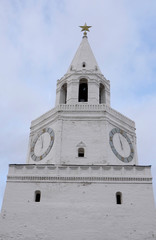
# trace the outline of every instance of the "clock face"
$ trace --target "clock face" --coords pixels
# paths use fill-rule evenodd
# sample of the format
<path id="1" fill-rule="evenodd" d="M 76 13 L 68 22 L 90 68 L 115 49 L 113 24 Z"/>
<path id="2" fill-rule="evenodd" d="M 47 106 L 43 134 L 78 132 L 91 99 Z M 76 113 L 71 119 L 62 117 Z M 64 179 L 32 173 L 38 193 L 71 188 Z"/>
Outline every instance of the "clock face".
<path id="1" fill-rule="evenodd" d="M 53 145 L 54 141 L 54 131 L 50 128 L 44 128 L 37 134 L 33 142 L 32 142 L 30 154 L 32 159 L 35 161 L 39 161 L 46 157 L 50 151 Z"/>
<path id="2" fill-rule="evenodd" d="M 118 128 L 115 128 L 111 130 L 109 136 L 109 140 L 110 146 L 113 152 L 119 160 L 123 161 L 123 162 L 127 163 L 131 161 L 133 161 L 132 160 L 134 156 L 134 151 L 133 146 L 131 141 L 127 135 L 124 131 Z"/>

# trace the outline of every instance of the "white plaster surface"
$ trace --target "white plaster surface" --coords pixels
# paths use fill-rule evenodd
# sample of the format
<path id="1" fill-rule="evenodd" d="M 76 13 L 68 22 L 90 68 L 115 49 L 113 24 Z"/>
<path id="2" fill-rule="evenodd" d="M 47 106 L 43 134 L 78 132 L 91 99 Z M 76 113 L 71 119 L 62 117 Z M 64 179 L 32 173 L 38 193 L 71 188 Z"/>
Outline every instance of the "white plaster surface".
<path id="1" fill-rule="evenodd" d="M 104 104 L 94 105 L 79 104 L 77 105 L 67 105 L 63 104 L 65 105 L 60 105 L 51 111 L 45 114 L 32 122 L 31 129 L 29 145 L 27 162 L 32 164 L 37 163 L 31 159 L 30 152 L 32 143 L 35 138 L 37 133 L 42 129 L 46 127 L 49 127 L 53 129 L 55 137 L 53 146 L 49 154 L 45 158 L 38 162 L 43 164 L 47 163 L 80 164 L 127 164 L 119 160 L 113 153 L 109 143 L 109 133 L 114 127 L 118 127 L 125 131 L 129 137 L 133 145 L 134 151 L 134 155 L 133 159 L 129 164 L 138 164 L 137 156 L 136 139 L 135 130 L 135 126 L 134 122 Z M 77 145 L 82 141 L 85 145 L 85 153 L 86 153 L 84 158 L 78 158 Z"/>
<path id="2" fill-rule="evenodd" d="M 17 183 L 9 182 L 6 189 L 7 199 L 4 199 L 4 203 L 0 223 L 0 239 L 53 239 L 57 240 L 66 239 L 87 239 L 85 240 L 94 239 L 102 240 L 105 239 L 110 239 L 114 240 L 119 239 L 156 239 L 156 224 L 155 211 L 153 207 L 153 200 L 151 205 L 152 188 L 151 184 L 117 184 L 78 183 L 42 183 L 38 182 L 34 183 L 19 182 Z M 123 195 L 123 204 L 117 206 L 115 199 L 115 195 L 116 191 L 121 191 Z M 34 202 L 34 192 L 36 189 L 41 191 L 41 202 L 38 203 Z"/>
<path id="3" fill-rule="evenodd" d="M 98 73 L 101 73 L 91 48 L 88 42 L 88 38 L 87 37 L 83 37 L 79 47 L 75 55 L 67 72 L 68 73 L 74 70 L 78 71 L 83 69 L 83 68 L 82 64 L 84 63 L 86 64 L 85 69 L 88 70 L 92 70 Z M 71 68 L 72 66 L 72 70 Z"/>
<path id="4" fill-rule="evenodd" d="M 53 239 L 57 240 L 66 239 L 83 239 L 87 240 L 92 239 L 113 239 L 111 240 L 120 239 L 156 239 L 156 223 L 154 203 L 152 188 L 152 180 L 149 166 L 113 166 L 97 165 L 91 166 L 58 165 L 10 165 L 7 183 L 2 210 L 0 224 L 0 239 Z M 41 200 L 39 203 L 34 201 L 35 196 L 34 194 L 36 190 L 41 190 Z M 116 204 L 116 192 L 122 192 L 122 205 Z"/>

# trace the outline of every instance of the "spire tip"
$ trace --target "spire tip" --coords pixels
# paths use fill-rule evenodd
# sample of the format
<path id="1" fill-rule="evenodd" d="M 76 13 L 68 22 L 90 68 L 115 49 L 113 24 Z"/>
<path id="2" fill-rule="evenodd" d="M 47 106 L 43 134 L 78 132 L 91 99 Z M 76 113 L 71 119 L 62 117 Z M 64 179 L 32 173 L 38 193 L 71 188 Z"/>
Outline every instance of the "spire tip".
<path id="1" fill-rule="evenodd" d="M 91 26 L 87 26 L 86 22 L 84 25 L 85 26 L 78 26 L 81 28 L 81 32 L 83 32 L 83 37 L 87 37 L 87 32 L 89 32 L 89 28 L 93 27 Z"/>

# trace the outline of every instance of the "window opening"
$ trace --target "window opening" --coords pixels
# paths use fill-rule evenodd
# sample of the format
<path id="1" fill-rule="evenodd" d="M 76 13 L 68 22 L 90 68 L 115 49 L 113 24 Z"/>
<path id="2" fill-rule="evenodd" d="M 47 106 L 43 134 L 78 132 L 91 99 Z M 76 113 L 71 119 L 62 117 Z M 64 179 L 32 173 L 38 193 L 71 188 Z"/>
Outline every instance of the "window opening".
<path id="1" fill-rule="evenodd" d="M 82 65 L 84 67 L 86 67 L 86 63 L 84 61 Z"/>
<path id="2" fill-rule="evenodd" d="M 60 104 L 66 104 L 67 100 L 67 83 L 66 83 L 64 84 L 63 85 L 61 88 L 60 95 Z"/>
<path id="3" fill-rule="evenodd" d="M 84 157 L 84 148 L 79 148 L 78 151 L 78 157 Z"/>
<path id="4" fill-rule="evenodd" d="M 99 90 L 99 104 L 105 103 L 105 89 L 104 85 L 100 83 Z"/>
<path id="5" fill-rule="evenodd" d="M 87 102 L 88 100 L 88 85 L 87 80 L 83 79 L 85 80 L 80 80 L 79 89 L 79 102 Z"/>
<path id="6" fill-rule="evenodd" d="M 116 195 L 116 204 L 121 204 L 122 202 L 122 196 L 121 192 L 117 192 Z"/>
<path id="7" fill-rule="evenodd" d="M 35 194 L 35 202 L 40 202 L 41 196 L 41 192 L 40 191 L 36 191 Z"/>

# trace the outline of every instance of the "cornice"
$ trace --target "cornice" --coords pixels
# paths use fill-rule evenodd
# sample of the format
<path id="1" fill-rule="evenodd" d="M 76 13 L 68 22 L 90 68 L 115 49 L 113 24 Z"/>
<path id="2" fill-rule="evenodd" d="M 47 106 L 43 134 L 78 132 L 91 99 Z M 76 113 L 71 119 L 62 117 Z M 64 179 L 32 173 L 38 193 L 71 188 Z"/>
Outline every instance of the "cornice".
<path id="1" fill-rule="evenodd" d="M 96 71 L 92 70 L 84 70 L 78 71 L 74 70 L 76 71 L 73 70 L 73 73 L 67 74 L 65 74 L 62 78 L 57 81 L 57 84 L 59 84 L 63 82 L 68 80 L 70 78 L 74 76 L 77 78 L 77 77 L 81 77 L 81 76 L 85 78 L 88 74 L 88 77 L 94 78 L 92 77 L 95 76 L 100 80 L 98 81 L 103 80 L 106 82 L 110 83 L 110 81 L 105 78 L 103 74 L 97 73 Z"/>
<path id="2" fill-rule="evenodd" d="M 127 183 L 131 184 L 138 183 L 142 184 L 145 183 L 151 184 L 152 182 L 152 178 L 150 177 L 90 177 L 79 177 L 71 176 L 73 177 L 63 176 L 54 176 L 56 177 L 48 176 L 8 176 L 7 178 L 7 182 L 39 182 L 44 183 L 42 182 L 61 183 L 72 183 L 76 182 L 81 183 L 115 183 L 113 184 L 120 183 Z"/>
<path id="3" fill-rule="evenodd" d="M 91 112 L 102 113 L 107 112 L 113 118 L 115 117 L 116 120 L 119 120 L 131 127 L 134 128 L 135 128 L 135 122 L 128 118 L 122 114 L 113 109 L 107 105 L 105 104 L 85 104 L 79 103 L 77 104 L 61 104 L 44 114 L 35 120 L 31 122 L 31 130 L 38 127 L 39 126 L 43 124 L 41 123 L 45 123 L 47 124 L 58 117 L 59 116 L 59 112 L 70 113 L 70 114 L 73 113 L 74 114 L 73 116 L 75 117 L 75 112 L 77 112 L 79 113 L 79 117 L 82 117 L 84 118 L 86 116 L 88 117 L 88 113 Z M 85 116 L 84 117 L 84 113 L 83 116 L 80 115 L 80 112 L 85 112 Z M 96 115 L 95 118 L 97 115 L 96 113 Z"/>
<path id="4" fill-rule="evenodd" d="M 64 165 L 58 164 L 9 164 L 9 173 L 7 179 L 8 182 L 67 182 L 72 182 L 95 183 L 152 183 L 151 168 L 150 166 L 146 166 L 124 165 L 68 165 L 62 164 Z"/>

